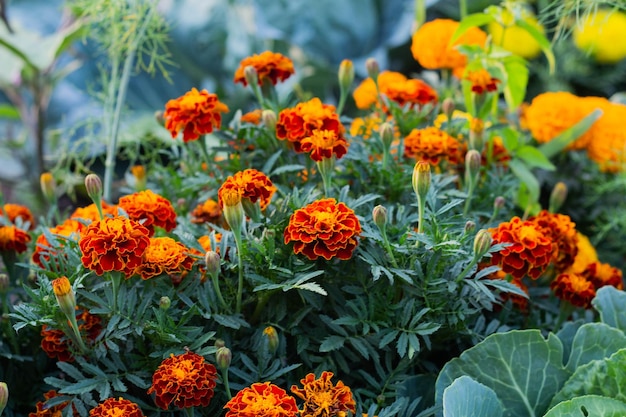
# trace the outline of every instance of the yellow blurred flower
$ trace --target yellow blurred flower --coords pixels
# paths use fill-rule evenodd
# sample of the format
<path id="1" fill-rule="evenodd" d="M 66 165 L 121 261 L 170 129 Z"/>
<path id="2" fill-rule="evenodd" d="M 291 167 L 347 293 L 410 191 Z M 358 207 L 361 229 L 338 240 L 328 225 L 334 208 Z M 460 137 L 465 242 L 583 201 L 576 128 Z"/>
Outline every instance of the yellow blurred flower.
<path id="1" fill-rule="evenodd" d="M 573 41 L 577 48 L 590 54 L 598 63 L 605 64 L 613 64 L 626 58 L 626 42 L 622 41 L 626 38 L 626 13 L 613 10 L 603 9 L 599 9 L 594 13 L 590 13 L 578 24 L 574 27 L 573 34 Z"/>
<path id="2" fill-rule="evenodd" d="M 504 26 L 498 22 L 493 22 L 489 24 L 487 29 L 492 38 L 494 45 L 497 45 L 514 54 L 527 59 L 532 59 L 536 57 L 541 53 L 541 49 L 539 43 L 524 29 L 514 23 L 508 26 Z M 535 28 L 542 33 L 546 33 L 544 27 L 540 24 L 535 16 L 526 10 L 521 18 L 528 24 Z M 506 9 L 502 12 L 511 14 Z"/>

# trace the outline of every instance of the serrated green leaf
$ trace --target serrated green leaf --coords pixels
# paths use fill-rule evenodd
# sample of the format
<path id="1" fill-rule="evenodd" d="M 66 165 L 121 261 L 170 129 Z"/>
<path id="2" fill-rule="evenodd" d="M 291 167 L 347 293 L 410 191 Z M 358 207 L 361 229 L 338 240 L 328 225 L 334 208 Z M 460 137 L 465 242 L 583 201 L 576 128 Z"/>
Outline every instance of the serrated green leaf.
<path id="1" fill-rule="evenodd" d="M 523 101 L 526 93 L 528 81 L 529 73 L 526 63 L 522 58 L 515 56 L 511 56 L 504 59 L 503 66 L 507 76 L 506 83 L 504 87 L 504 96 L 510 111 L 515 111 Z"/>
<path id="2" fill-rule="evenodd" d="M 77 368 L 70 364 L 66 362 L 57 362 L 57 367 L 72 378 L 77 381 L 83 380 L 84 376 Z"/>
<path id="3" fill-rule="evenodd" d="M 269 174 L 272 176 L 279 175 L 284 173 L 293 172 L 299 172 L 307 168 L 303 165 L 296 164 L 292 164 L 290 165 L 282 165 L 278 167 L 272 172 Z"/>
<path id="4" fill-rule="evenodd" d="M 474 380 L 468 376 L 462 376 L 454 380 L 451 385 L 444 390 L 443 395 L 443 417 L 499 417 L 503 415 L 503 408 L 495 392 L 490 388 Z"/>
<path id="5" fill-rule="evenodd" d="M 379 343 L 379 349 L 382 349 L 394 340 L 400 332 L 399 330 L 391 330 L 384 335 L 381 339 Z"/>
<path id="6" fill-rule="evenodd" d="M 58 393 L 67 394 L 79 394 L 91 391 L 96 389 L 100 387 L 103 382 L 101 379 L 90 378 L 86 378 L 62 388 Z"/>
<path id="7" fill-rule="evenodd" d="M 522 159 L 530 167 L 535 167 L 544 169 L 552 171 L 556 169 L 556 168 L 542 152 L 538 149 L 529 145 L 525 145 L 518 148 L 515 153 L 516 157 Z"/>
<path id="8" fill-rule="evenodd" d="M 328 352 L 333 351 L 339 349 L 344 346 L 345 341 L 346 337 L 333 335 L 325 338 L 319 348 L 319 352 Z"/>
<path id="9" fill-rule="evenodd" d="M 144 379 L 137 375 L 133 374 L 126 374 L 125 377 L 129 382 L 140 388 L 144 389 L 148 389 L 151 385 L 151 384 L 148 380 Z"/>
<path id="10" fill-rule="evenodd" d="M 366 344 L 361 338 L 353 337 L 352 337 L 348 339 L 349 343 L 360 353 L 363 358 L 368 359 L 369 359 L 369 355 Z"/>

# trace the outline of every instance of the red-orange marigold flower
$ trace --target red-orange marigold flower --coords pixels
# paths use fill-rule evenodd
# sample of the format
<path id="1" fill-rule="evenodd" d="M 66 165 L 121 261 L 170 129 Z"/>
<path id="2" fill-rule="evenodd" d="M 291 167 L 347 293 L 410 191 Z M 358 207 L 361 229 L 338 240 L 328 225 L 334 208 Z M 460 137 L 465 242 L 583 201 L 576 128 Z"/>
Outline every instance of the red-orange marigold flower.
<path id="1" fill-rule="evenodd" d="M 93 203 L 87 206 L 76 208 L 70 216 L 70 218 L 78 221 L 85 220 L 87 224 L 99 220 L 100 216 L 96 205 Z M 103 201 L 101 203 L 103 214 L 103 216 L 116 216 L 118 213 L 118 206 L 109 204 Z M 82 231 L 86 227 L 84 223 L 80 222 Z"/>
<path id="2" fill-rule="evenodd" d="M 295 72 L 291 59 L 279 53 L 269 51 L 265 51 L 260 54 L 255 54 L 251 56 L 244 58 L 241 62 L 235 73 L 234 78 L 234 83 L 241 83 L 245 86 L 249 85 L 244 74 L 245 67 L 251 66 L 256 70 L 258 78 L 258 84 L 262 85 L 265 79 L 274 85 L 287 79 Z"/>
<path id="3" fill-rule="evenodd" d="M 94 408 L 89 413 L 89 417 L 144 417 L 143 413 L 137 404 L 121 397 L 117 399 L 113 398 L 107 399 Z"/>
<path id="4" fill-rule="evenodd" d="M 135 270 L 142 262 L 143 254 L 149 244 L 149 230 L 137 222 L 121 216 L 115 217 L 106 217 L 89 225 L 80 238 L 79 244 L 82 254 L 81 261 L 85 267 L 94 271 L 98 276 L 110 271 L 121 271 L 128 278 L 133 274 Z"/>
<path id="5" fill-rule="evenodd" d="M 139 222 L 149 230 L 151 237 L 154 233 L 154 227 L 160 227 L 169 232 L 176 227 L 176 213 L 170 201 L 163 197 L 149 190 L 145 190 L 136 193 L 124 196 L 119 199 L 118 205 L 127 213 L 129 218 Z"/>
<path id="6" fill-rule="evenodd" d="M 319 162 L 324 159 L 329 159 L 334 154 L 337 159 L 339 159 L 347 153 L 349 145 L 343 136 L 338 136 L 336 131 L 328 130 L 314 130 L 310 136 L 303 138 L 300 142 L 302 152 L 310 152 L 310 156 L 312 160 Z"/>
<path id="7" fill-rule="evenodd" d="M 162 362 L 154 373 L 152 379 L 152 384 L 147 393 L 155 393 L 155 404 L 166 411 L 171 404 L 180 409 L 198 406 L 207 407 L 213 397 L 216 384 L 217 372 L 215 366 L 205 361 L 204 357 L 189 351 L 180 355 L 172 354 Z"/>
<path id="8" fill-rule="evenodd" d="M 437 91 L 423 81 L 418 79 L 408 79 L 408 80 L 389 83 L 384 90 L 381 90 L 381 94 L 385 95 L 390 100 L 397 103 L 398 105 L 403 106 L 408 104 L 410 108 L 419 107 L 431 103 L 436 103 L 438 99 Z"/>
<path id="9" fill-rule="evenodd" d="M 542 232 L 536 223 L 529 221 L 525 221 L 516 216 L 508 222 L 503 222 L 496 228 L 489 229 L 493 239 L 493 244 L 509 243 L 510 245 L 492 254 L 492 264 L 500 266 L 504 272 L 510 274 L 515 278 L 520 279 L 526 275 L 536 279 L 545 271 L 553 257 L 553 247 L 551 239 Z"/>
<path id="10" fill-rule="evenodd" d="M 611 285 L 620 290 L 624 288 L 623 282 L 622 271 L 618 268 L 614 267 L 609 264 L 595 261 L 588 264 L 588 265 L 582 274 L 593 284 L 596 290 L 606 285 Z"/>
<path id="11" fill-rule="evenodd" d="M 164 274 L 181 274 L 191 269 L 194 262 L 193 258 L 189 256 L 190 250 L 182 244 L 169 237 L 152 237 L 150 242 L 143 255 L 143 263 L 137 268 L 136 272 L 141 278 L 145 280 Z"/>
<path id="12" fill-rule="evenodd" d="M 71 219 L 67 219 L 62 223 L 49 229 L 49 233 L 55 237 L 55 247 L 49 242 L 45 234 L 40 234 L 36 241 L 36 246 L 31 259 L 34 263 L 42 268 L 44 268 L 43 260 L 50 262 L 51 258 L 59 256 L 65 256 L 64 252 L 56 249 L 64 248 L 66 240 L 77 240 L 80 235 L 80 231 L 87 227 L 78 221 Z"/>
<path id="13" fill-rule="evenodd" d="M 296 417 L 298 410 L 295 398 L 289 395 L 286 391 L 279 387 L 268 382 L 262 383 L 255 383 L 250 386 L 239 391 L 224 407 L 227 411 L 225 417 Z"/>
<path id="14" fill-rule="evenodd" d="M 242 199 L 247 199 L 253 203 L 259 202 L 261 210 L 264 210 L 269 204 L 273 195 L 276 191 L 276 188 L 268 177 L 263 173 L 255 169 L 248 169 L 237 172 L 233 176 L 229 176 L 218 190 L 218 197 L 221 208 L 224 206 L 224 194 L 226 190 L 235 190 Z"/>
<path id="15" fill-rule="evenodd" d="M 449 135 L 444 131 L 435 127 L 428 127 L 423 129 L 414 129 L 405 137 L 404 146 L 404 156 L 407 158 L 413 158 L 428 162 L 433 165 L 438 164 L 441 160 L 445 160 L 454 165 L 463 163 L 464 151 L 462 144 L 456 139 Z"/>
<path id="16" fill-rule="evenodd" d="M 16 204 L 5 204 L 0 211 L 0 215 L 6 216 L 10 222 L 15 224 L 17 219 L 20 218 L 22 223 L 29 223 L 29 227 L 28 230 L 32 230 L 35 225 L 35 219 L 32 213 L 28 207 L 22 205 Z"/>
<path id="17" fill-rule="evenodd" d="M 323 104 L 319 98 L 315 97 L 305 103 L 300 103 L 295 107 L 282 110 L 279 115 L 279 119 L 276 126 L 276 134 L 278 139 L 283 140 L 287 140 L 293 144 L 295 152 L 302 152 L 300 145 L 302 139 L 311 135 L 314 130 L 331 130 L 337 132 L 337 136 L 343 136 L 345 129 L 341 123 L 338 116 L 335 111 L 335 106 Z"/>
<path id="18" fill-rule="evenodd" d="M 486 92 L 492 92 L 497 90 L 498 88 L 497 84 L 500 83 L 500 80 L 491 76 L 491 74 L 485 69 L 482 68 L 477 70 L 472 71 L 468 71 L 464 78 L 470 82 L 471 86 L 471 91 L 477 94 L 482 94 Z"/>
<path id="19" fill-rule="evenodd" d="M 355 413 L 355 403 L 350 388 L 344 385 L 343 381 L 338 381 L 336 385 L 331 382 L 333 372 L 323 371 L 319 379 L 315 379 L 315 375 L 310 373 L 300 381 L 304 388 L 299 388 L 295 385 L 291 387 L 291 392 L 304 401 L 303 407 L 300 411 L 302 417 L 333 417 L 349 411 L 353 414 Z"/>
<path id="20" fill-rule="evenodd" d="M 29 234 L 23 230 L 13 225 L 10 226 L 0 226 L 0 251 L 23 253 L 27 250 L 27 244 L 32 240 Z"/>
<path id="21" fill-rule="evenodd" d="M 216 94 L 209 93 L 205 90 L 199 91 L 195 88 L 178 98 L 170 100 L 166 103 L 163 117 L 165 121 L 165 127 L 171 134 L 172 138 L 176 138 L 180 131 L 183 130 L 183 141 L 186 142 L 196 140 L 202 135 L 207 134 L 212 132 L 214 128 L 219 129 L 221 125 L 222 118 L 221 113 L 229 112 L 229 109 L 224 103 L 220 102 Z"/>
<path id="22" fill-rule="evenodd" d="M 36 411 L 29 413 L 29 417 L 60 417 L 64 409 L 69 405 L 69 401 L 66 401 L 51 407 L 47 406 L 46 401 L 59 395 L 55 390 L 51 390 L 43 394 L 45 399 L 46 400 L 37 402 L 36 407 Z M 80 413 L 75 409 L 74 405 L 72 405 L 72 413 L 73 417 L 80 417 Z"/>
<path id="23" fill-rule="evenodd" d="M 65 334 L 62 330 L 50 328 L 44 324 L 40 333 L 43 338 L 41 342 L 41 347 L 48 357 L 56 359 L 61 362 L 70 362 L 75 361 L 70 347 L 70 340 L 66 338 Z M 101 319 L 99 316 L 90 314 L 87 310 L 80 312 L 76 317 L 79 330 L 85 337 L 88 345 L 94 342 L 102 330 Z"/>
<path id="24" fill-rule="evenodd" d="M 569 301 L 572 305 L 585 308 L 590 308 L 592 299 L 596 296 L 596 291 L 593 284 L 582 275 L 573 273 L 562 273 L 553 280 L 550 286 L 557 297 L 563 300 Z"/>
<path id="25" fill-rule="evenodd" d="M 542 233 L 553 242 L 554 248 L 554 264 L 558 272 L 563 272 L 573 264 L 578 252 L 578 236 L 575 227 L 575 223 L 572 222 L 569 216 L 556 213 L 551 213 L 547 210 L 543 210 L 538 214 L 528 219 L 537 224 Z"/>
<path id="26" fill-rule="evenodd" d="M 328 261 L 335 257 L 344 260 L 350 259 L 357 244 L 357 238 L 361 231 L 361 225 L 353 210 L 349 208 L 343 203 L 337 203 L 335 199 L 329 198 L 315 201 L 303 208 L 295 211 L 291 216 L 287 227 L 284 232 L 284 244 L 294 241 L 294 254 L 302 253 L 312 261 L 321 256 Z"/>
<path id="27" fill-rule="evenodd" d="M 221 226 L 223 225 L 222 210 L 218 202 L 213 199 L 209 198 L 203 202 L 198 204 L 194 209 L 191 214 L 191 222 L 196 224 L 209 223 L 215 224 Z"/>

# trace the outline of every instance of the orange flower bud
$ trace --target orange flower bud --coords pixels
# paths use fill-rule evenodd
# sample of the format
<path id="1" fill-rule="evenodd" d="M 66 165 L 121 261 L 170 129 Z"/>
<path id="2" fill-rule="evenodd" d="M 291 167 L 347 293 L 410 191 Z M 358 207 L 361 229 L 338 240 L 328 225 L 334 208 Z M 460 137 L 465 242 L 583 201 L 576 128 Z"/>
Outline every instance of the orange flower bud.
<path id="1" fill-rule="evenodd" d="M 140 190 L 144 189 L 146 185 L 146 174 L 145 167 L 142 165 L 135 165 L 130 168 L 130 173 L 134 176 L 135 180 L 135 189 Z"/>
<path id="2" fill-rule="evenodd" d="M 338 74 L 338 79 L 340 87 L 343 91 L 347 91 L 351 86 L 354 80 L 355 73 L 354 72 L 354 67 L 352 61 L 348 60 L 349 59 L 344 59 L 341 63 L 339 67 Z"/>
<path id="3" fill-rule="evenodd" d="M 565 201 L 567 197 L 568 191 L 566 184 L 562 182 L 555 183 L 555 185 L 551 193 L 549 203 L 549 211 L 553 213 L 557 212 Z"/>
<path id="4" fill-rule="evenodd" d="M 430 187 L 431 177 L 431 168 L 429 163 L 424 161 L 418 161 L 414 167 L 412 179 L 412 185 L 415 193 L 418 199 L 424 199 L 426 196 Z"/>
<path id="5" fill-rule="evenodd" d="M 68 278 L 66 277 L 61 277 L 52 281 L 52 287 L 58 303 L 62 312 L 67 316 L 70 317 L 74 316 L 76 305 L 75 297 L 74 292 Z"/>
<path id="6" fill-rule="evenodd" d="M 219 369 L 226 370 L 230 365 L 232 358 L 232 352 L 228 347 L 222 346 L 216 352 L 216 363 Z"/>
<path id="7" fill-rule="evenodd" d="M 272 326 L 268 326 L 264 329 L 263 334 L 267 339 L 268 347 L 270 352 L 272 353 L 276 352 L 277 349 L 279 345 L 279 340 L 278 335 L 274 327 Z"/>
<path id="8" fill-rule="evenodd" d="M 40 183 L 41 191 L 48 201 L 54 201 L 55 197 L 56 182 L 55 182 L 54 178 L 50 172 L 43 172 L 40 177 Z"/>
<path id="9" fill-rule="evenodd" d="M 482 229 L 477 232 L 475 237 L 473 246 L 474 256 L 475 259 L 479 259 L 483 257 L 488 251 L 492 245 L 493 239 L 490 232 L 486 229 Z"/>
<path id="10" fill-rule="evenodd" d="M 222 194 L 223 210 L 224 217 L 232 231 L 236 233 L 240 233 L 244 218 L 244 213 L 241 196 L 237 190 L 229 188 L 226 188 Z"/>
<path id="11" fill-rule="evenodd" d="M 9 393 L 7 384 L 4 382 L 0 382 L 0 416 L 8 403 Z"/>

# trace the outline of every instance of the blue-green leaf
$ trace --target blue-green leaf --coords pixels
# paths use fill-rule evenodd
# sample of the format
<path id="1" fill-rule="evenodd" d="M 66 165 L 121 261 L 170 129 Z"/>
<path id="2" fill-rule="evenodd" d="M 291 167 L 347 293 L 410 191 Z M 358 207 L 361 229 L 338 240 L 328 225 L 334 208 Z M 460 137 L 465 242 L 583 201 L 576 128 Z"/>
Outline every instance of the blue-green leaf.
<path id="1" fill-rule="evenodd" d="M 500 417 L 503 413 L 502 405 L 492 389 L 474 380 L 468 376 L 461 376 L 455 380 L 451 385 L 444 390 L 443 397 L 443 413 L 444 417 Z"/>
<path id="2" fill-rule="evenodd" d="M 595 395 L 585 395 L 568 401 L 564 401 L 558 404 L 547 412 L 544 417 L 586 417 L 591 416 L 614 417 L 623 417 L 626 413 L 626 403 L 607 397 Z"/>

